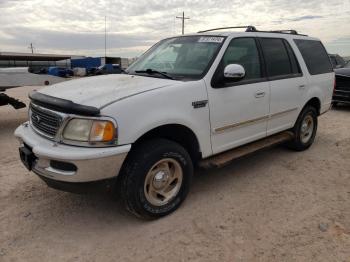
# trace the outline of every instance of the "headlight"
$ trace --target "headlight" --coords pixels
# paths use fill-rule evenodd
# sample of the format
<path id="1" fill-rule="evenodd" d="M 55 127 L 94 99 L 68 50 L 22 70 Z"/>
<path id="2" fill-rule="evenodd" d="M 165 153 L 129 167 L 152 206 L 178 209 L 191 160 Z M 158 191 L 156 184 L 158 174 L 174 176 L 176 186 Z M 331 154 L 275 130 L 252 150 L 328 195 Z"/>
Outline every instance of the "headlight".
<path id="1" fill-rule="evenodd" d="M 77 119 L 71 119 L 68 123 L 64 129 L 62 137 L 66 140 L 81 142 L 85 142 L 91 144 L 100 143 L 98 142 L 107 143 L 111 143 L 116 141 L 116 127 L 113 122 L 108 120 L 88 119 L 81 119 L 75 118 Z"/>

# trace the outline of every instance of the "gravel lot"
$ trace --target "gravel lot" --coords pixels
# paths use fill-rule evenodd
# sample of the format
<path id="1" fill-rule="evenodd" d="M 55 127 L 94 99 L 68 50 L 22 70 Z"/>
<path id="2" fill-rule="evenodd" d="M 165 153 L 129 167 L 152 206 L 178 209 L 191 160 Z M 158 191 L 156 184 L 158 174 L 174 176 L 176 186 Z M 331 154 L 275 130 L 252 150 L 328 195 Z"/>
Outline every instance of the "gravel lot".
<path id="1" fill-rule="evenodd" d="M 76 195 L 50 189 L 38 178 L 23 167 L 18 156 L 18 144 L 13 135 L 15 128 L 27 118 L 26 109 L 16 111 L 9 107 L 0 107 L 0 261 L 190 261 L 350 261 L 350 108 L 341 107 L 320 117 L 318 134 L 314 145 L 307 151 L 298 153 L 279 147 L 264 151 L 235 162 L 226 168 L 206 171 L 198 170 L 190 194 L 180 209 L 168 217 L 152 222 L 141 221 L 124 211 L 119 202 L 105 195 Z M 18 88 L 7 92 L 16 96 L 26 98 L 29 88 Z"/>

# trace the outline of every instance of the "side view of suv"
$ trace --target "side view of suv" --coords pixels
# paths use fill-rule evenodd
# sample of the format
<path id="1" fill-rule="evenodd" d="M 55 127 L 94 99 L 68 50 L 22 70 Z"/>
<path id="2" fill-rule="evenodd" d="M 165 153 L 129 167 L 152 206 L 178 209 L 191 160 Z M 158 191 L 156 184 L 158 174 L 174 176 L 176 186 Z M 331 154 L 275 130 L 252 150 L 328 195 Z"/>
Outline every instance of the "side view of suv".
<path id="1" fill-rule="evenodd" d="M 122 75 L 106 75 L 79 79 L 54 85 L 30 94 L 29 121 L 18 127 L 14 133 L 20 142 L 20 156 L 25 166 L 34 172 L 50 186 L 59 189 L 70 191 L 101 188 L 117 189 L 128 210 L 140 217 L 155 218 L 166 215 L 177 209 L 184 200 L 189 190 L 195 166 L 210 167 L 224 165 L 236 157 L 276 143 L 286 142 L 290 148 L 300 151 L 310 147 L 316 135 L 318 116 L 330 109 L 334 81 L 334 74 L 330 60 L 324 47 L 318 39 L 299 34 L 295 31 L 260 31 L 249 25 L 244 32 L 230 32 L 214 29 L 188 35 L 164 39 L 152 47 Z"/>

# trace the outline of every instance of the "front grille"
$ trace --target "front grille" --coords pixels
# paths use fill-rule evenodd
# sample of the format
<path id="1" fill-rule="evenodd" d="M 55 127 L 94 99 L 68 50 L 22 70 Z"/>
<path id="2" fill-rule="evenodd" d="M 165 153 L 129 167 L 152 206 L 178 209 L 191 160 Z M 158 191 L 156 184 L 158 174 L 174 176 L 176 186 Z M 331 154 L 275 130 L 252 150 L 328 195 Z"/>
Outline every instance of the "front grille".
<path id="1" fill-rule="evenodd" d="M 336 89 L 339 90 L 350 91 L 350 77 L 343 76 L 339 75 L 336 75 Z"/>
<path id="2" fill-rule="evenodd" d="M 338 90 L 336 89 L 334 92 L 333 97 L 333 99 L 334 101 L 343 102 L 341 101 L 346 102 L 350 102 L 350 91 Z"/>
<path id="3" fill-rule="evenodd" d="M 58 115 L 52 112 L 47 111 L 37 106 L 31 104 L 30 107 L 30 116 L 33 127 L 45 135 L 46 135 L 52 138 L 55 137 L 60 127 L 62 119 L 61 116 Z"/>

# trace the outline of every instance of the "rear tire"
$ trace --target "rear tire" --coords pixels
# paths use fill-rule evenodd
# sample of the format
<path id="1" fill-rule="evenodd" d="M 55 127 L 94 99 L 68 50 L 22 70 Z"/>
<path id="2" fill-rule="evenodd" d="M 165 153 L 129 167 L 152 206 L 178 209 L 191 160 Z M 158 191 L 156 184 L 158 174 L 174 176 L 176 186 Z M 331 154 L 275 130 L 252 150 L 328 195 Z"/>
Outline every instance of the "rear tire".
<path id="1" fill-rule="evenodd" d="M 317 111 L 314 107 L 310 106 L 306 106 L 302 111 L 299 116 L 294 127 L 293 127 L 292 131 L 294 134 L 293 140 L 288 143 L 288 147 L 296 151 L 302 151 L 308 149 L 313 143 L 316 135 L 318 123 L 317 115 L 318 117 Z"/>
<path id="2" fill-rule="evenodd" d="M 190 157 L 187 151 L 180 145 L 172 141 L 164 139 L 153 139 L 142 143 L 136 146 L 127 158 L 120 175 L 119 188 L 120 195 L 128 211 L 139 217 L 146 219 L 155 219 L 169 214 L 177 209 L 187 196 L 193 176 L 193 165 Z"/>

